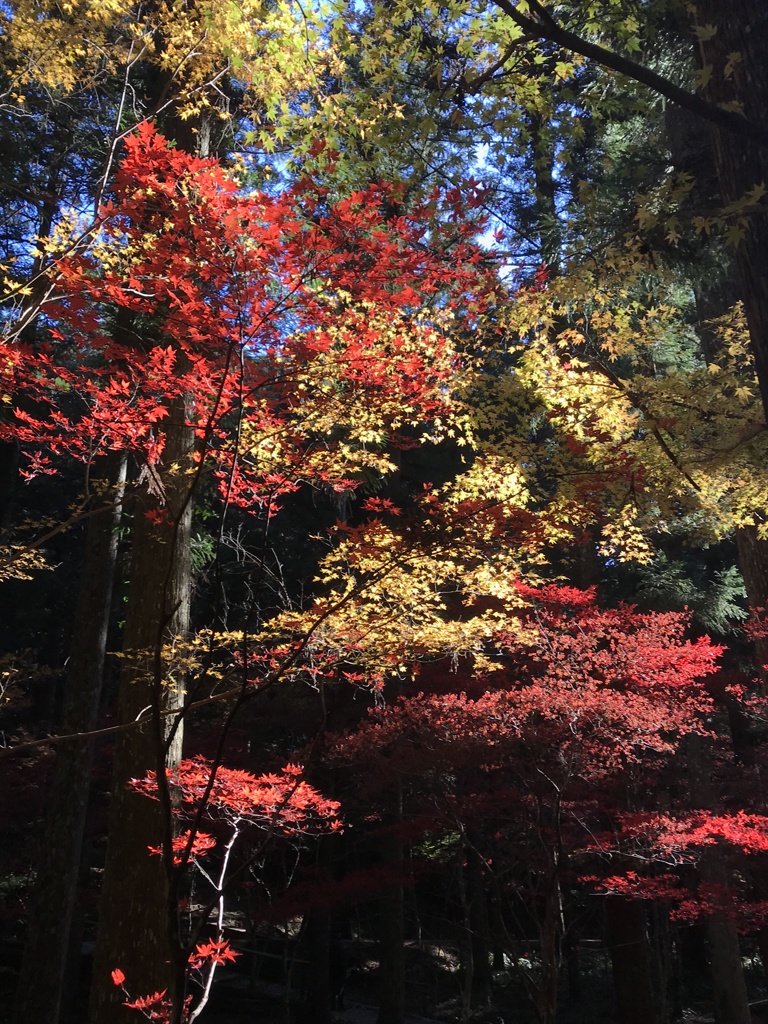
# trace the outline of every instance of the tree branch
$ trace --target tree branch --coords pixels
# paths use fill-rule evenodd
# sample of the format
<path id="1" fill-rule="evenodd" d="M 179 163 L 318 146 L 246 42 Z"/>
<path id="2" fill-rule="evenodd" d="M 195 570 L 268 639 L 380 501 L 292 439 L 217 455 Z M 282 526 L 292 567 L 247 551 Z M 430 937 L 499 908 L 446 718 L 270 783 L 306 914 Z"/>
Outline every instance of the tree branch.
<path id="1" fill-rule="evenodd" d="M 768 129 L 735 112 L 726 110 L 679 86 L 648 68 L 628 58 L 595 43 L 590 42 L 559 24 L 545 7 L 537 0 L 528 0 L 529 7 L 538 15 L 533 18 L 521 12 L 511 0 L 492 0 L 505 13 L 528 35 L 549 40 L 645 86 L 679 106 L 691 111 L 713 124 L 731 133 L 768 148 Z"/>

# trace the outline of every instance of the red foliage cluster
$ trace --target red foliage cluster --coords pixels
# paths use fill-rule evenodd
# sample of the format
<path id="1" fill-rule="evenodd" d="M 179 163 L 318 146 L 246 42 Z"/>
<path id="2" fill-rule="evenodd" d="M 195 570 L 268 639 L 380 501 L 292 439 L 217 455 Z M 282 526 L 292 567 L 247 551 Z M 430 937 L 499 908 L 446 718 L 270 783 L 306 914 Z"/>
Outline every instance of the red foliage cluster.
<path id="1" fill-rule="evenodd" d="M 520 614 L 519 630 L 498 633 L 491 642 L 504 670 L 500 679 L 488 676 L 478 697 L 459 692 L 402 697 L 392 706 L 371 710 L 368 722 L 337 745 L 342 756 L 366 761 L 396 750 L 398 770 L 411 763 L 415 774 L 426 764 L 502 768 L 522 773 L 546 770 L 565 782 L 588 776 L 592 786 L 639 760 L 673 751 L 680 736 L 703 728 L 702 716 L 712 707 L 701 678 L 714 670 L 720 650 L 705 639 L 692 642 L 683 639 L 687 618 L 681 614 L 642 614 L 627 605 L 614 609 L 597 608 L 592 594 L 559 587 L 532 589 L 521 585 L 520 592 L 533 604 Z"/>
<path id="2" fill-rule="evenodd" d="M 623 815 L 620 820 L 621 828 L 619 835 L 624 842 L 638 842 L 666 857 L 681 861 L 694 861 L 704 847 L 726 844 L 748 855 L 768 852 L 768 817 L 739 811 L 731 814 L 718 814 L 702 810 L 676 818 L 664 813 Z"/>
<path id="3" fill-rule="evenodd" d="M 390 706 L 373 709 L 358 729 L 334 742 L 332 757 L 367 769 L 359 774 L 366 803 L 379 798 L 383 809 L 393 778 L 408 780 L 408 818 L 430 831 L 467 829 L 481 839 L 485 868 L 504 878 L 506 891 L 522 900 L 530 871 L 550 872 L 555 861 L 574 885 L 587 883 L 597 891 L 671 902 L 677 915 L 707 912 L 704 892 L 692 893 L 689 880 L 669 872 L 669 866 L 691 869 L 706 848 L 718 843 L 742 855 L 768 851 L 768 820 L 761 815 L 691 812 L 675 816 L 654 806 L 657 782 L 673 777 L 682 739 L 691 732 L 710 737 L 708 721 L 715 707 L 705 678 L 715 672 L 721 649 L 705 638 L 685 640 L 686 614 L 643 614 L 628 606 L 599 608 L 592 593 L 556 586 L 518 588 L 528 605 L 519 612 L 516 627 L 496 634 L 488 643 L 502 667 L 497 674 L 476 679 L 468 662 L 459 674 L 429 672 L 432 691 L 403 696 Z M 649 809 L 629 814 L 626 801 L 629 793 Z M 514 864 L 526 864 L 526 875 L 517 882 Z M 618 865 L 633 865 L 620 874 Z"/>
<path id="4" fill-rule="evenodd" d="M 356 486 L 345 460 L 308 459 L 318 442 L 317 427 L 305 411 L 331 393 L 339 406 L 338 436 L 322 440 L 335 446 L 362 401 L 378 414 L 378 425 L 396 445 L 402 424 L 430 420 L 445 410 L 445 384 L 452 370 L 442 331 L 426 325 L 414 343 L 413 314 L 439 290 L 445 306 L 481 304 L 491 281 L 481 266 L 482 251 L 468 240 L 474 228 L 462 228 L 458 195 L 449 198 L 455 217 L 443 229 L 435 218 L 428 237 L 424 210 L 387 220 L 388 186 L 376 185 L 336 202 L 308 178 L 278 196 L 243 192 L 214 160 L 201 160 L 173 148 L 147 123 L 128 139 L 109 202 L 99 212 L 99 234 L 93 247 L 59 259 L 53 297 L 44 307 L 51 340 L 37 349 L 20 343 L 7 351 L 2 371 L 9 394 L 28 397 L 15 407 L 15 420 L 0 425 L 1 435 L 21 442 L 27 459 L 26 476 L 56 470 L 55 457 L 66 455 L 88 462 L 109 449 L 133 449 L 151 464 L 163 455 L 162 424 L 173 401 L 184 395 L 197 436 L 197 458 L 209 457 L 226 482 L 228 501 L 268 502 L 309 474 L 334 486 Z M 239 457 L 234 439 L 245 421 L 261 440 L 273 438 L 281 453 L 277 468 L 263 458 Z"/>
<path id="5" fill-rule="evenodd" d="M 302 768 L 288 764 L 280 772 L 256 776 L 246 771 L 213 765 L 203 757 L 199 756 L 181 762 L 177 768 L 167 770 L 168 783 L 178 796 L 177 816 L 192 819 L 219 820 L 235 827 L 245 823 L 256 825 L 287 836 L 313 831 L 340 830 L 339 803 L 324 797 L 301 778 Z M 212 837 L 195 829 L 178 835 L 174 840 L 174 849 L 178 852 L 188 850 L 191 856 L 201 855 L 212 849 L 216 842 Z M 157 779 L 155 771 L 150 771 L 143 779 L 130 782 L 132 790 L 156 799 Z"/>
<path id="6" fill-rule="evenodd" d="M 222 899 L 232 847 L 246 826 L 256 826 L 272 835 L 292 836 L 341 828 L 338 803 L 325 798 L 301 778 L 302 768 L 289 764 L 279 772 L 257 776 L 246 771 L 215 765 L 201 757 L 182 761 L 177 768 L 167 772 L 167 781 L 177 798 L 173 813 L 191 825 L 173 838 L 171 846 L 175 871 L 184 871 L 189 867 L 201 869 L 197 861 L 218 846 L 217 839 L 199 829 L 204 820 L 222 822 L 228 832 L 216 887 L 219 903 Z M 190 977 L 198 979 L 206 994 L 216 968 L 234 960 L 237 954 L 222 935 L 220 916 L 218 937 L 194 944 L 188 953 L 186 970 Z M 150 1021 L 168 1021 L 171 1007 L 164 991 L 149 996 L 126 1001 L 125 1005 L 142 1012 Z M 157 800 L 158 780 L 155 772 L 149 772 L 143 779 L 131 781 L 133 791 Z M 124 988 L 125 975 L 121 969 L 111 972 L 114 984 Z M 196 1012 L 191 1014 L 188 1002 L 183 1017 L 184 1021 L 194 1019 Z M 150 847 L 150 853 L 163 854 L 163 849 Z"/>
<path id="7" fill-rule="evenodd" d="M 133 999 L 129 998 L 125 1000 L 124 1005 L 130 1009 L 139 1010 L 147 1020 L 161 1024 L 165 1024 L 170 1018 L 171 1008 L 171 1002 L 166 996 L 166 989 L 146 996 Z M 112 982 L 118 987 L 123 989 L 124 994 L 128 995 L 125 985 L 126 977 L 123 971 L 118 968 L 111 971 Z M 184 1013 L 185 1021 L 188 1015 Z"/>

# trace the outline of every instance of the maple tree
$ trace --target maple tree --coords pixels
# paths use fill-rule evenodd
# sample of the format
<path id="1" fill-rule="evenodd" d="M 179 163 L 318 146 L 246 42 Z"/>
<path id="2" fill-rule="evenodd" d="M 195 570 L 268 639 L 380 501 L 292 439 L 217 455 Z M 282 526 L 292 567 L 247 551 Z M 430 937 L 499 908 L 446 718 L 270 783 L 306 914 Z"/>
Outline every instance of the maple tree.
<path id="1" fill-rule="evenodd" d="M 46 413 L 33 415 L 19 407 L 6 433 L 27 450 L 29 477 L 54 471 L 63 455 L 90 464 L 107 450 L 130 450 L 143 466 L 136 485 L 152 494 L 156 506 L 138 513 L 159 526 L 187 509 L 203 472 L 213 469 L 227 504 L 250 506 L 268 521 L 279 510 L 279 499 L 306 483 L 354 492 L 364 470 L 385 474 L 394 468 L 390 453 L 431 422 L 438 438 L 451 409 L 446 385 L 454 365 L 447 334 L 458 296 L 471 309 L 489 285 L 477 248 L 464 241 L 455 220 L 443 228 L 436 222 L 425 245 L 424 226 L 413 217 L 387 222 L 379 210 L 389 193 L 380 186 L 331 205 L 307 178 L 280 198 L 243 194 L 216 164 L 174 150 L 148 125 L 130 141 L 109 201 L 100 214 L 100 235 L 90 252 L 67 256 L 57 263 L 57 296 L 45 305 L 53 344 L 13 348 L 6 366 L 9 396 L 29 395 Z M 132 772 L 165 759 L 183 718 L 167 718 L 166 693 L 180 684 L 168 681 L 194 666 L 194 647 L 186 657 L 183 641 L 145 651 L 130 648 L 124 654 L 145 666 L 128 693 L 134 710 L 121 709 L 123 722 L 145 717 L 149 742 L 129 760 Z M 185 411 L 196 439 L 185 464 L 166 465 L 167 420 L 178 400 L 190 395 Z M 105 312 L 116 307 L 134 318 L 151 317 L 158 337 L 154 345 L 137 345 L 134 337 L 105 329 Z M 304 649 L 304 640 L 293 654 L 278 645 L 268 654 L 268 677 L 279 678 Z M 440 303 L 422 316 L 416 307 L 438 293 Z M 72 362 L 62 343 L 71 338 L 82 356 Z M 463 200 L 453 193 L 446 197 L 455 218 Z M 451 243 L 450 263 L 442 252 L 441 231 Z M 151 971 L 159 966 L 152 948 L 145 957 Z M 221 636 L 214 643 L 237 647 L 238 639 Z M 176 505 L 165 504 L 170 486 L 176 487 Z M 130 828 L 140 844 L 142 831 L 134 817 Z M 192 288 L 188 267 L 196 266 L 198 283 Z"/>
<path id="2" fill-rule="evenodd" d="M 374 710 L 353 734 L 338 740 L 333 756 L 349 761 L 362 776 L 367 800 L 383 798 L 393 783 L 385 767 L 391 764 L 412 789 L 414 828 L 433 832 L 458 829 L 477 843 L 485 874 L 511 904 L 524 901 L 540 932 L 539 971 L 524 975 L 540 1021 L 548 1024 L 556 1019 L 558 978 L 563 946 L 563 885 L 586 848 L 600 849 L 600 820 L 615 820 L 632 787 L 631 799 L 639 799 L 675 756 L 686 733 L 706 731 L 706 715 L 712 705 L 702 678 L 714 670 L 719 651 L 707 641 L 683 642 L 684 617 L 677 615 L 642 615 L 632 608 L 598 609 L 591 593 L 553 586 L 535 589 L 519 586 L 529 606 L 521 609 L 515 631 L 499 630 L 491 642 L 499 663 L 497 676 L 433 674 L 433 691 L 403 696 L 394 704 Z M 525 864 L 530 879 L 527 886 L 515 877 L 517 864 Z M 757 843 L 764 841 L 763 821 L 756 821 Z M 513 949 L 514 941 L 497 930 L 497 938 Z M 666 849 L 659 834 L 658 856 Z"/>
<path id="3" fill-rule="evenodd" d="M 250 856 L 253 861 L 261 856 L 266 845 L 277 835 L 296 837 L 324 829 L 340 829 L 339 803 L 325 799 L 301 778 L 301 768 L 289 764 L 280 772 L 257 777 L 248 772 L 213 765 L 198 757 L 169 770 L 167 781 L 178 795 L 174 815 L 188 826 L 171 837 L 170 848 L 150 848 L 149 853 L 164 856 L 177 880 L 175 891 L 191 891 L 197 873 L 212 891 L 208 903 L 190 919 L 187 937 L 180 937 L 180 948 L 173 950 L 178 990 L 186 994 L 175 1002 L 166 990 L 124 1001 L 126 1008 L 141 1011 L 149 1020 L 193 1022 L 207 1006 L 217 968 L 237 958 L 224 934 L 225 893 L 230 882 L 230 860 L 236 845 L 252 825 L 260 829 L 260 838 Z M 147 797 L 158 800 L 157 776 L 151 772 L 143 779 L 133 781 L 130 788 Z M 203 866 L 203 859 L 220 845 L 223 851 L 215 876 Z M 112 982 L 127 994 L 125 973 L 118 967 L 111 972 Z M 198 999 L 186 993 L 188 977 L 201 989 Z M 214 936 L 199 941 L 208 930 L 209 916 L 215 911 Z M 202 824 L 211 823 L 217 830 L 217 836 L 201 831 Z"/>
<path id="4" fill-rule="evenodd" d="M 152 466 L 162 459 L 164 440 L 160 425 L 176 397 L 194 395 L 189 413 L 197 437 L 194 464 L 213 451 L 228 499 L 268 507 L 302 478 L 354 487 L 353 473 L 362 465 L 386 471 L 387 457 L 375 449 L 397 442 L 397 433 L 448 410 L 440 388 L 453 369 L 441 322 L 448 324 L 455 298 L 419 322 L 412 315 L 423 301 L 448 286 L 459 297 L 480 281 L 478 249 L 453 249 L 453 265 L 440 256 L 440 239 L 422 243 L 425 231 L 419 210 L 388 225 L 380 212 L 389 190 L 377 186 L 330 206 L 308 179 L 280 197 L 240 195 L 236 179 L 226 176 L 215 162 L 191 159 L 145 125 L 132 139 L 113 185 L 114 198 L 100 212 L 100 240 L 87 252 L 57 262 L 57 296 L 44 305 L 54 344 L 75 330 L 85 358 L 68 363 L 59 345 L 9 348 L 5 368 L 7 398 L 24 392 L 47 409 L 36 417 L 20 408 L 3 433 L 24 445 L 26 478 L 55 470 L 54 458 L 65 454 L 86 463 L 108 450 L 130 449 Z M 160 337 L 141 352 L 130 339 L 114 338 L 103 318 L 107 303 L 140 317 L 165 311 Z M 243 409 L 239 450 L 226 442 L 232 429 L 218 425 L 237 408 Z M 327 455 L 312 438 L 327 436 L 334 427 L 345 435 Z M 448 197 L 457 216 L 464 201 L 456 194 Z M 367 410 L 357 409 L 362 387 L 369 398 Z M 56 399 L 73 395 L 73 412 Z M 196 284 L 188 279 L 191 265 L 200 277 Z"/>

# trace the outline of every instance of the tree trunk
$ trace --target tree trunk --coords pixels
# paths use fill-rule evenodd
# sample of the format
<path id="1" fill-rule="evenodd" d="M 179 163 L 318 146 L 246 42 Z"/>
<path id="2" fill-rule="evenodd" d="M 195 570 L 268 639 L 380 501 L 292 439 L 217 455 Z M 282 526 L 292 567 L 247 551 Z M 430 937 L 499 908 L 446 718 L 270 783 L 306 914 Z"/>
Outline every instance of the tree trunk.
<path id="1" fill-rule="evenodd" d="M 529 118 L 530 146 L 535 185 L 537 226 L 541 256 L 550 277 L 559 274 L 562 255 L 562 231 L 557 205 L 557 180 L 555 174 L 555 149 L 553 139 L 547 137 L 547 127 L 540 113 L 530 113 Z"/>
<path id="2" fill-rule="evenodd" d="M 715 1000 L 714 1015 L 716 1024 L 751 1024 L 751 1018 L 738 937 L 734 922 L 721 913 L 715 912 L 707 916 L 705 924 L 710 951 L 713 984 Z M 722 884 L 726 879 L 721 859 L 716 851 L 705 854 L 700 868 L 702 879 Z"/>
<path id="3" fill-rule="evenodd" d="M 768 608 L 768 541 L 759 537 L 756 526 L 744 526 L 734 532 L 740 571 L 743 577 L 749 606 L 755 608 Z M 736 290 L 732 281 L 726 280 L 718 286 L 696 292 L 696 304 L 699 321 L 698 331 L 706 362 L 717 364 L 722 360 L 721 352 L 722 342 L 717 332 L 712 329 L 711 322 L 722 316 L 733 306 L 737 299 Z M 757 669 L 764 686 L 768 680 L 768 673 L 764 667 L 768 662 L 768 638 L 759 638 L 754 641 Z"/>
<path id="4" fill-rule="evenodd" d="M 569 1006 L 576 1007 L 581 1006 L 583 999 L 583 990 L 581 966 L 579 952 L 579 944 L 575 937 L 566 934 L 563 951 L 565 960 L 567 983 L 567 1001 Z"/>
<path id="5" fill-rule="evenodd" d="M 305 958 L 308 962 L 305 974 L 305 984 L 303 988 L 303 1005 L 299 1019 L 307 1024 L 328 1024 L 331 1020 L 332 1001 L 331 982 L 331 918 L 329 913 L 321 911 L 312 911 L 307 914 L 305 940 L 303 946 L 306 951 Z"/>
<path id="6" fill-rule="evenodd" d="M 461 983 L 461 1024 L 468 1024 L 471 1014 L 474 979 L 474 944 L 472 940 L 472 931 L 465 864 L 458 862 L 457 867 L 457 878 L 463 926 L 459 934 L 459 959 Z M 465 857 L 468 852 L 465 848 L 463 852 Z"/>
<path id="7" fill-rule="evenodd" d="M 660 1024 L 660 1017 L 654 993 L 646 914 L 646 906 L 643 902 L 622 897 L 610 896 L 605 901 L 606 938 L 611 961 L 617 1011 L 617 1024 Z"/>
<path id="8" fill-rule="evenodd" d="M 694 35 L 700 62 L 708 80 L 704 92 L 707 99 L 718 105 L 737 104 L 746 117 L 761 125 L 765 125 L 768 106 L 768 5 L 752 0 L 733 0 L 726 5 L 720 0 L 697 0 L 695 11 Z M 768 411 L 768 222 L 762 209 L 756 210 L 754 203 L 740 215 L 745 219 L 744 237 L 734 250 L 740 296 L 744 304 L 763 404 Z M 757 143 L 713 127 L 711 131 L 714 157 L 722 198 L 726 205 L 740 201 L 755 187 L 768 182 L 768 152 Z M 712 25 L 716 30 L 709 40 L 699 43 L 695 28 Z"/>
<path id="9" fill-rule="evenodd" d="M 539 923 L 541 942 L 541 968 L 536 1003 L 536 1007 L 539 1024 L 555 1024 L 557 1017 L 558 989 L 562 954 L 563 918 L 562 895 L 558 870 L 555 864 L 551 877 L 546 880 L 541 919 Z"/>
<path id="10" fill-rule="evenodd" d="M 705 925 L 710 952 L 716 1024 L 752 1024 L 738 935 L 734 921 L 721 912 L 715 911 L 706 916 Z M 712 760 L 703 737 L 692 735 L 686 739 L 692 806 L 717 811 L 718 799 L 712 782 L 713 772 Z M 716 846 L 708 849 L 702 857 L 699 868 L 702 881 L 722 885 L 727 884 L 728 875 L 721 850 Z"/>
<path id="11" fill-rule="evenodd" d="M 379 902 L 378 926 L 379 954 L 379 1009 L 377 1024 L 403 1024 L 405 995 L 404 916 L 404 894 L 402 885 L 391 885 L 385 890 Z M 402 840 L 396 836 L 388 834 L 381 837 L 379 841 L 382 863 L 396 870 L 402 867 L 404 851 Z M 400 795 L 397 794 L 396 821 L 401 818 Z"/>
<path id="12" fill-rule="evenodd" d="M 50 786 L 50 794 L 13 1016 L 14 1024 L 57 1024 L 59 1019 L 87 809 L 93 753 L 93 740 L 74 738 L 58 746 Z M 73 643 L 68 665 L 61 730 L 64 735 L 86 732 L 95 728 L 102 689 L 104 662 L 109 622 L 126 460 L 115 455 L 105 488 L 94 501 L 114 503 L 90 520 L 74 626 Z"/>
<path id="13" fill-rule="evenodd" d="M 760 537 L 756 526 L 744 526 L 734 531 L 739 567 L 744 582 L 749 608 L 768 608 L 768 541 Z M 724 314 L 735 300 L 732 284 L 726 281 L 720 286 L 697 294 L 696 299 L 700 321 L 699 331 L 705 356 L 708 362 L 718 362 L 720 341 L 708 322 Z M 755 772 L 756 792 L 763 792 L 758 768 L 754 762 L 754 741 L 749 721 L 738 701 L 730 700 L 728 706 L 731 733 L 734 751 L 743 766 Z M 768 637 L 758 637 L 753 640 L 756 673 L 764 691 L 768 689 Z M 768 975 L 768 930 L 764 926 L 757 935 L 764 975 Z M 762 899 L 768 888 L 768 882 L 763 871 L 756 867 L 753 871 L 756 889 Z M 722 935 L 713 937 L 718 945 L 722 945 Z M 756 812 L 762 808 L 752 807 Z"/>
<path id="14" fill-rule="evenodd" d="M 55 140 L 55 148 L 52 154 L 45 186 L 41 191 L 42 202 L 40 207 L 38 224 L 31 238 L 45 239 L 49 236 L 59 213 L 65 189 L 62 180 L 62 162 L 72 142 L 73 126 L 65 120 L 55 125 L 52 136 Z M 30 345 L 35 345 L 41 305 L 52 284 L 42 271 L 51 258 L 39 249 L 29 268 L 29 286 L 24 305 L 18 312 L 18 317 L 10 327 L 10 333 L 3 332 L 3 345 L 13 344 L 18 339 Z M 17 441 L 0 441 L 0 536 L 7 529 L 9 517 L 19 479 L 19 464 L 20 450 Z M 0 417 L 16 418 L 13 406 L 3 405 Z M 17 396 L 19 406 L 26 412 L 27 397 L 22 394 Z"/>
<path id="15" fill-rule="evenodd" d="M 472 980 L 470 1004 L 473 1007 L 484 1007 L 490 1002 L 492 978 L 490 954 L 490 928 L 488 908 L 483 875 L 483 862 L 476 848 L 480 836 L 470 835 L 472 845 L 467 848 L 466 891 L 468 907 L 468 920 L 470 932 L 469 941 L 472 965 Z"/>
<path id="16" fill-rule="evenodd" d="M 161 846 L 172 826 L 169 807 L 127 790 L 131 778 L 143 778 L 150 769 L 161 774 L 166 764 L 173 765 L 180 757 L 181 728 L 177 728 L 172 743 L 168 733 L 178 723 L 170 712 L 183 706 L 183 681 L 170 679 L 166 644 L 188 631 L 191 575 L 190 540 L 192 504 L 189 487 L 193 435 L 186 423 L 184 402 L 179 401 L 173 406 L 166 430 L 166 444 L 159 474 L 164 494 L 156 482 L 144 491 L 134 510 L 133 552 L 124 637 L 124 657 L 119 704 L 119 723 L 127 724 L 143 718 L 143 725 L 118 733 L 115 747 L 108 844 L 102 888 L 90 1012 L 93 1024 L 130 1024 L 136 1014 L 121 1005 L 126 996 L 111 983 L 111 971 L 121 969 L 126 975 L 125 987 L 132 997 L 142 997 L 164 989 L 176 1000 L 183 985 L 178 943 L 174 934 L 178 918 L 162 858 L 148 854 L 148 846 Z M 163 511 L 162 521 L 149 520 L 147 512 Z"/>
<path id="17" fill-rule="evenodd" d="M 111 972 L 118 967 L 126 974 L 125 988 L 134 998 L 166 989 L 172 1004 L 169 1024 L 180 1022 L 186 981 L 185 964 L 179 932 L 177 874 L 159 856 L 149 854 L 148 847 L 169 842 L 174 828 L 167 790 L 165 805 L 128 791 L 129 781 L 155 770 L 159 778 L 182 758 L 183 720 L 172 712 L 184 707 L 184 680 L 170 678 L 167 645 L 188 632 L 192 581 L 191 542 L 194 432 L 187 422 L 187 401 L 176 399 L 164 424 L 165 446 L 159 466 L 143 468 L 145 490 L 135 507 L 132 535 L 133 553 L 123 643 L 123 661 L 118 712 L 121 725 L 145 719 L 145 724 L 118 734 L 115 747 L 108 842 L 101 897 L 90 1006 L 91 1024 L 129 1024 L 137 1013 L 123 1007 L 124 994 L 112 984 Z M 200 132 L 206 117 L 180 119 L 171 103 L 157 127 L 183 151 L 207 157 L 210 132 Z M 147 76 L 147 102 L 152 109 L 173 85 L 168 73 L 155 70 Z"/>
<path id="18" fill-rule="evenodd" d="M 737 547 L 739 567 L 744 581 L 748 603 L 751 608 L 768 608 L 768 541 L 758 536 L 757 527 L 749 526 L 737 530 L 735 536 Z M 764 687 L 768 684 L 768 637 L 757 637 L 753 642 L 757 671 Z"/>

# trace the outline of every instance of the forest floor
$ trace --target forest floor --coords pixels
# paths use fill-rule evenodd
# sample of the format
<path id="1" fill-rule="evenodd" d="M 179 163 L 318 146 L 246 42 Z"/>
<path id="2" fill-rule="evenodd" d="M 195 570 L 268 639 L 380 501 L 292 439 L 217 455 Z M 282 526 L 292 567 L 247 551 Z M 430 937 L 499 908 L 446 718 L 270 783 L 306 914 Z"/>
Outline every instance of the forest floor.
<path id="1" fill-rule="evenodd" d="M 210 1001 L 200 1020 L 213 1024 L 316 1024 L 316 1013 L 301 997 L 299 971 L 291 972 L 292 987 L 287 987 L 268 970 L 279 958 L 261 953 L 249 961 L 245 954 L 239 964 L 220 971 Z M 402 1024 L 459 1024 L 462 1018 L 460 976 L 457 970 L 457 950 L 447 942 L 408 943 L 406 998 L 406 1011 Z M 560 1004 L 559 1024 L 613 1024 L 615 1019 L 614 996 L 609 972 L 603 955 L 583 957 L 580 998 L 575 998 L 564 983 Z M 373 943 L 355 943 L 355 949 L 362 950 L 344 988 L 344 1007 L 333 1012 L 333 1024 L 377 1024 L 378 962 L 373 956 Z M 522 989 L 506 971 L 494 974 L 493 1009 L 472 1013 L 471 1024 L 534 1024 L 534 1013 Z M 713 1024 L 712 1004 L 704 990 L 688 994 L 675 1024 Z M 13 950 L 6 949 L 8 964 L 0 956 L 0 1024 L 6 1019 L 12 1000 L 17 965 L 10 953 L 21 953 L 15 942 Z M 753 996 L 753 1024 L 768 1024 L 768 1001 L 759 979 L 751 977 Z M 86 1002 L 84 990 L 79 992 L 66 1017 L 67 1024 L 85 1024 Z M 756 972 L 753 964 L 749 964 L 751 976 Z"/>

